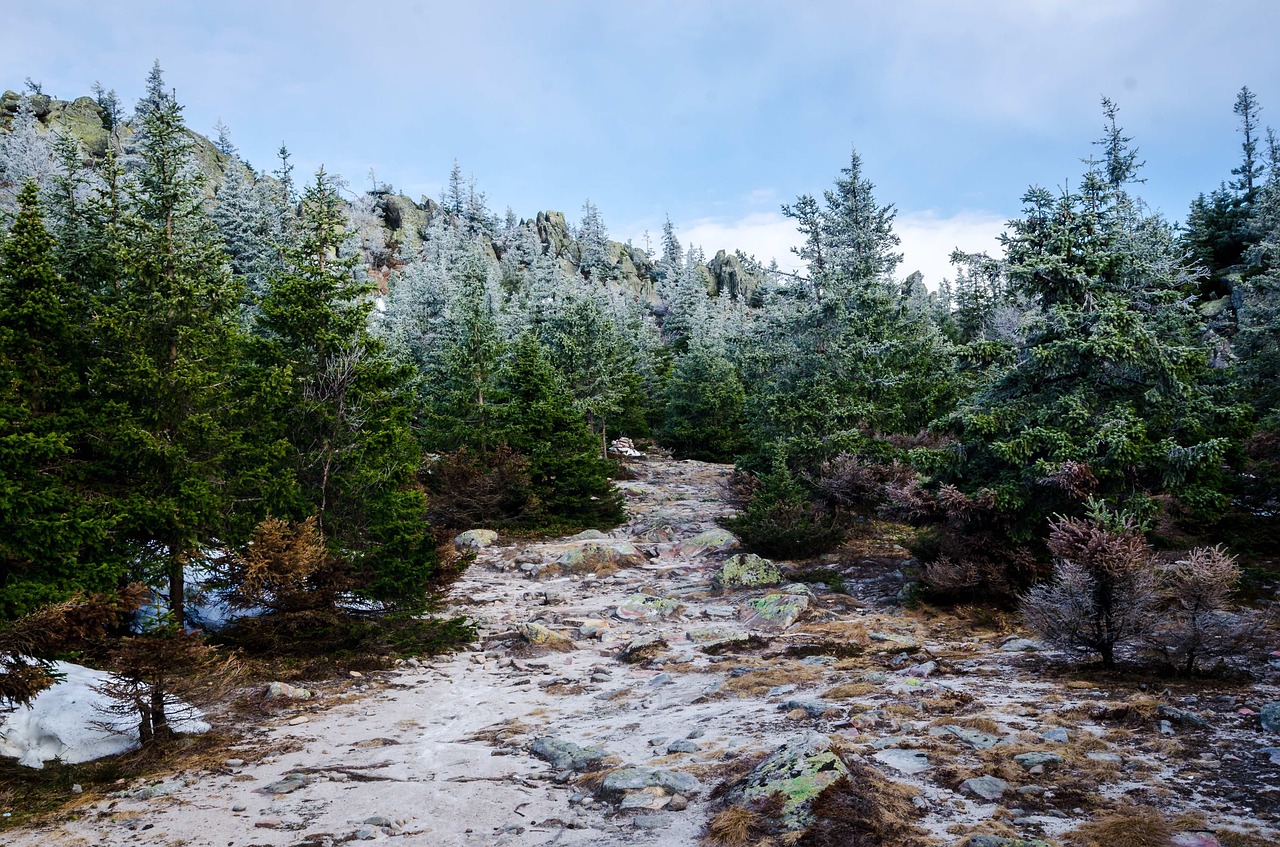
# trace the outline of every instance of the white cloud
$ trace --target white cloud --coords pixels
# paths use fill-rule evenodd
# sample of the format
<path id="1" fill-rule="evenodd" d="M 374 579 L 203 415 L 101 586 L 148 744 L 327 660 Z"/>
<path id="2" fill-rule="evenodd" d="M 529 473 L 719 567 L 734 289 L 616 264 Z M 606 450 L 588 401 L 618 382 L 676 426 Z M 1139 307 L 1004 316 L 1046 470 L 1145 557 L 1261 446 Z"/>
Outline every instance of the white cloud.
<path id="1" fill-rule="evenodd" d="M 951 215 L 940 215 L 935 211 L 900 212 L 895 221 L 895 230 L 901 239 L 901 251 L 905 257 L 899 268 L 900 277 L 919 269 L 931 289 L 942 279 L 954 276 L 948 260 L 955 248 L 970 252 L 999 253 L 998 235 L 1005 230 L 1006 219 L 998 214 L 975 210 L 962 211 Z M 710 258 L 718 249 L 740 249 L 766 264 L 774 258 L 784 270 L 801 271 L 804 265 L 790 249 L 802 242 L 793 221 L 777 212 L 756 212 L 737 217 L 706 217 L 676 224 L 677 235 L 684 245 L 700 245 Z"/>
<path id="2" fill-rule="evenodd" d="M 895 229 L 901 240 L 901 251 L 905 257 L 899 268 L 899 275 L 904 276 L 918 269 L 923 274 L 926 285 L 933 290 L 942 278 L 951 278 L 954 274 L 949 262 L 950 253 L 957 248 L 969 252 L 987 252 L 994 256 L 999 254 L 1000 248 L 997 238 L 1006 228 L 1006 219 L 991 212 L 968 210 L 944 217 L 931 210 L 916 212 L 900 212 L 895 221 Z"/>

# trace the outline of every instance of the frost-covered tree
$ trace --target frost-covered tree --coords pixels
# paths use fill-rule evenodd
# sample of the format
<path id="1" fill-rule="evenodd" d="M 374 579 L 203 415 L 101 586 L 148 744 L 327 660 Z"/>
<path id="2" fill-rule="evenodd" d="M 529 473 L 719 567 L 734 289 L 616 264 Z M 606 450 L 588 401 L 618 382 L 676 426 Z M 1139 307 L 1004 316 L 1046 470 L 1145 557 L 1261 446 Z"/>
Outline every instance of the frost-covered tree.
<path id="1" fill-rule="evenodd" d="M 578 263 L 579 271 L 584 278 L 606 279 L 612 270 L 612 265 L 609 260 L 609 240 L 607 231 L 599 210 L 589 198 L 584 202 L 581 220 L 576 229 L 576 238 L 581 251 Z"/>
<path id="2" fill-rule="evenodd" d="M 0 132 L 0 227 L 5 226 L 8 219 L 18 211 L 18 196 L 28 183 L 35 184 L 41 193 L 41 200 L 47 203 L 60 170 L 60 162 L 54 144 L 34 113 L 29 97 L 23 96 L 7 132 Z"/>

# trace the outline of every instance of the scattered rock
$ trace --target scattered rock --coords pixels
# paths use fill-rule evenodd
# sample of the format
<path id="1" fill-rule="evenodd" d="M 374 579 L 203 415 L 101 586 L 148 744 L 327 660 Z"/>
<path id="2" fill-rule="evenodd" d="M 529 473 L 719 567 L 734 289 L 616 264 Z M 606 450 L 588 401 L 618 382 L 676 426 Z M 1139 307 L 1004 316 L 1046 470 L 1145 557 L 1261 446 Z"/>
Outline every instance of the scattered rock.
<path id="1" fill-rule="evenodd" d="M 915 638 L 906 635 L 890 633 L 870 632 L 868 636 L 870 640 L 887 645 L 890 650 L 898 652 L 913 651 L 919 649 L 919 643 Z"/>
<path id="2" fill-rule="evenodd" d="M 1014 636 L 1005 639 L 1001 645 L 1001 650 L 1005 652 L 1032 652 L 1042 650 L 1042 643 L 1029 639 Z"/>
<path id="3" fill-rule="evenodd" d="M 843 714 L 843 710 L 831 703 L 818 700 L 807 700 L 793 699 L 785 702 L 779 709 L 787 711 L 801 710 L 809 717 L 818 718 L 828 715 L 836 715 Z M 789 688 L 794 689 L 794 684 Z"/>
<path id="4" fill-rule="evenodd" d="M 782 582 L 783 578 L 782 572 L 774 562 L 754 554 L 737 554 L 729 558 L 720 568 L 713 580 L 716 586 L 727 589 L 734 589 L 776 585 Z"/>
<path id="5" fill-rule="evenodd" d="M 1041 736 L 1044 740 L 1059 743 L 1065 743 L 1069 742 L 1070 737 L 1067 730 L 1060 727 L 1053 727 L 1042 731 Z"/>
<path id="6" fill-rule="evenodd" d="M 970 835 L 961 847 L 1053 847 L 1050 843 L 1041 840 L 1013 838 L 989 835 Z"/>
<path id="7" fill-rule="evenodd" d="M 485 529 L 472 529 L 461 533 L 454 538 L 454 547 L 460 550 L 479 550 L 490 546 L 497 542 L 499 536 L 496 531 Z"/>
<path id="8" fill-rule="evenodd" d="M 259 793 L 278 795 L 291 793 L 309 785 L 314 781 L 314 777 L 304 774 L 290 774 L 281 779 L 255 790 Z"/>
<path id="9" fill-rule="evenodd" d="M 1271 764 L 1280 765 L 1280 747 L 1267 747 L 1256 751 L 1256 755 L 1264 755 L 1269 757 Z"/>
<path id="10" fill-rule="evenodd" d="M 1272 733 L 1280 734 L 1280 702 L 1271 702 L 1263 705 L 1259 711 L 1261 724 L 1264 729 Z"/>
<path id="11" fill-rule="evenodd" d="M 679 753 L 683 754 L 699 752 L 702 746 L 691 740 L 683 739 L 672 742 L 666 748 L 667 754 L 675 754 Z"/>
<path id="12" fill-rule="evenodd" d="M 951 734 L 974 749 L 979 750 L 987 750 L 999 744 L 1002 739 L 997 736 L 977 730 L 953 725 L 944 725 L 938 729 L 940 734 Z"/>
<path id="13" fill-rule="evenodd" d="M 608 539 L 607 535 L 599 530 L 593 529 L 588 529 L 569 537 L 567 541 L 576 541 L 595 540 Z"/>
<path id="14" fill-rule="evenodd" d="M 1202 718 L 1192 712 L 1167 705 L 1161 705 L 1156 709 L 1159 715 L 1174 723 L 1201 728 L 1209 728 L 1209 724 Z"/>
<path id="15" fill-rule="evenodd" d="M 994 776 L 982 776 L 964 780 L 961 784 L 961 791 L 966 792 L 983 799 L 994 802 L 1000 799 L 1009 788 L 1009 783 Z"/>
<path id="16" fill-rule="evenodd" d="M 598 541 L 587 541 L 577 548 L 566 552 L 554 563 L 569 573 L 581 574 L 590 573 L 604 575 L 610 574 L 622 568 L 633 567 L 643 564 L 646 560 L 636 547 L 625 540 L 606 543 Z"/>
<path id="17" fill-rule="evenodd" d="M 578 632 L 581 637 L 586 638 L 597 638 L 605 634 L 609 628 L 609 624 L 606 620 L 593 619 L 591 620 L 584 620 L 579 626 Z"/>
<path id="18" fill-rule="evenodd" d="M 1014 759 L 1023 769 L 1028 770 L 1037 767 L 1048 768 L 1064 762 L 1063 756 L 1049 752 L 1028 752 L 1015 755 Z"/>
<path id="19" fill-rule="evenodd" d="M 931 766 L 926 752 L 922 751 L 906 749 L 886 749 L 872 754 L 872 758 L 906 775 L 913 775 L 928 770 Z"/>
<path id="20" fill-rule="evenodd" d="M 548 736 L 543 736 L 534 740 L 530 746 L 530 752 L 547 761 L 557 770 L 569 770 L 577 772 L 584 772 L 599 764 L 610 755 L 605 750 L 595 747 L 582 747 L 571 742 Z"/>
<path id="21" fill-rule="evenodd" d="M 618 803 L 621 809 L 661 809 L 666 807 L 675 795 L 681 795 L 687 798 L 700 792 L 701 784 L 695 777 L 684 773 L 655 768 L 630 767 L 617 770 L 607 774 L 600 786 L 598 793 L 601 798 Z"/>

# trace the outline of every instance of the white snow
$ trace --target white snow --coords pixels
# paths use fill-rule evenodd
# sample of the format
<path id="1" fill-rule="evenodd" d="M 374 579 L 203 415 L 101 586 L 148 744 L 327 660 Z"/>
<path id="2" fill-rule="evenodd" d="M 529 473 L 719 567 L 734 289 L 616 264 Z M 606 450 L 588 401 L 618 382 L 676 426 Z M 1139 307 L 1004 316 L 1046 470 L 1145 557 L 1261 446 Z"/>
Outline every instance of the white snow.
<path id="1" fill-rule="evenodd" d="M 67 763 L 78 763 L 125 752 L 138 746 L 137 721 L 132 717 L 113 714 L 106 710 L 112 701 L 94 688 L 110 679 L 111 674 L 70 663 L 58 662 L 55 670 L 66 676 L 54 686 L 40 693 L 30 707 L 20 708 L 6 716 L 0 727 L 0 755 L 17 758 L 20 765 L 41 769 L 45 761 L 57 759 Z M 171 726 L 178 733 L 198 734 L 209 731 L 210 725 L 200 719 L 199 712 L 187 704 L 176 700 L 171 706 Z"/>

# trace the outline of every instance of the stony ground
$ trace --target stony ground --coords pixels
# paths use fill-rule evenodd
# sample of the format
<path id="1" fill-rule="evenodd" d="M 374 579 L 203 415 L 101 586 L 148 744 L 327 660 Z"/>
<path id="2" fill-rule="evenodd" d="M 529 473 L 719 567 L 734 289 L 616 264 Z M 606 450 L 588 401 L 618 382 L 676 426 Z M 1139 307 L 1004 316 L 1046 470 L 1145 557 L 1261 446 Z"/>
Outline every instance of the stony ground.
<path id="1" fill-rule="evenodd" d="M 972 833 L 1055 841 L 1080 822 L 1131 801 L 1201 817 L 1181 820 L 1184 844 L 1233 843 L 1234 833 L 1252 833 L 1258 844 L 1280 841 L 1280 739 L 1260 728 L 1258 711 L 1277 696 L 1274 682 L 1166 688 L 1136 680 L 1068 675 L 1051 655 L 995 619 L 903 610 L 897 600 L 907 553 L 888 540 L 863 541 L 816 564 L 827 571 L 772 574 L 768 562 L 735 560 L 716 519 L 726 513 L 721 490 L 726 466 L 652 459 L 635 462 L 636 480 L 624 482 L 630 521 L 606 537 L 490 544 L 451 592 L 452 609 L 477 621 L 482 639 L 467 651 L 318 690 L 309 700 L 277 699 L 221 767 L 128 785 L 110 797 L 90 799 L 46 826 L 2 835 L 8 845 L 318 845 L 385 838 L 406 846 L 696 844 L 720 801 L 710 794 L 773 752 L 830 744 L 917 791 L 918 826 L 938 844 L 960 844 Z"/>

